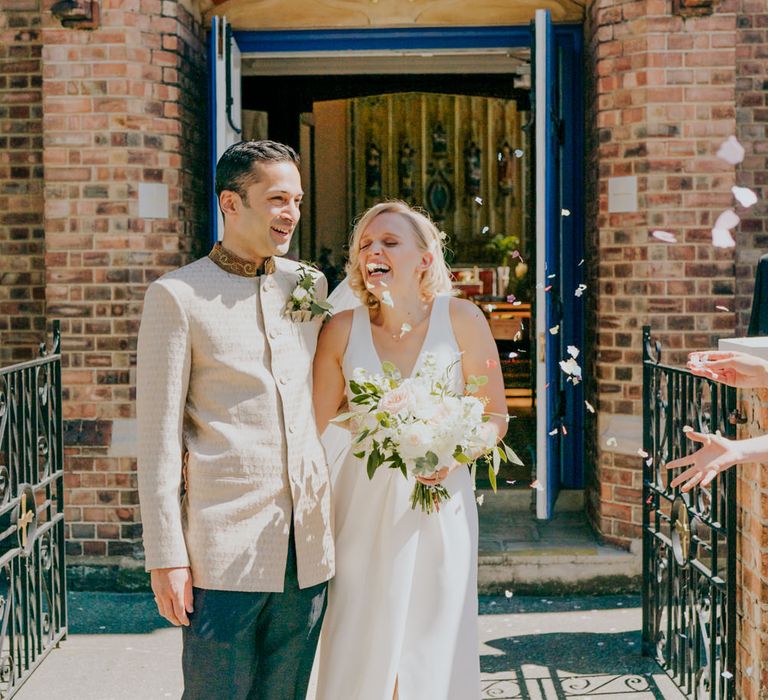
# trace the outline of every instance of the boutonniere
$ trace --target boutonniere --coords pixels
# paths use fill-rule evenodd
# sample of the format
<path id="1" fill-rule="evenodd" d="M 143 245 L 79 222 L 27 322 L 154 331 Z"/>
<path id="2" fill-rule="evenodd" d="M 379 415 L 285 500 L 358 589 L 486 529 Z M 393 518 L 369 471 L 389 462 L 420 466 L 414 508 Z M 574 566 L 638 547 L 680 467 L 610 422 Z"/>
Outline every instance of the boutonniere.
<path id="1" fill-rule="evenodd" d="M 318 317 L 324 318 L 331 315 L 332 305 L 326 301 L 322 301 L 317 298 L 317 292 L 315 284 L 315 278 L 310 269 L 301 266 L 299 270 L 299 278 L 296 286 L 290 296 L 284 313 L 293 320 L 300 322 L 306 322 Z"/>

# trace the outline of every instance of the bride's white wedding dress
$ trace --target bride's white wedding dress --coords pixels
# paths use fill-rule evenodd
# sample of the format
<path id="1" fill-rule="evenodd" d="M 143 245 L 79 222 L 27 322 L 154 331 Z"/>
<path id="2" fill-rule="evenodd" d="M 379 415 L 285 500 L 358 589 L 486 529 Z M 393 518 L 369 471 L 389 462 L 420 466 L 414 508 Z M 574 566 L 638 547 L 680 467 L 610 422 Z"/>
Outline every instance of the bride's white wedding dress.
<path id="1" fill-rule="evenodd" d="M 410 494 L 415 482 L 397 470 L 381 466 L 370 481 L 363 461 L 354 457 L 351 449 L 338 471 L 334 486 L 336 573 L 329 586 L 329 601 L 323 627 L 320 651 L 317 700 L 392 700 L 396 678 L 400 700 L 477 700 L 480 696 L 479 646 L 477 616 L 477 561 L 478 527 L 477 507 L 468 468 L 456 468 L 443 483 L 452 496 L 438 512 L 428 515 L 410 508 Z M 419 370 L 426 352 L 434 354 L 438 367 L 444 369 L 456 361 L 459 352 L 449 317 L 449 296 L 435 298 L 426 337 L 412 374 Z M 381 363 L 374 346 L 367 308 L 355 308 L 351 331 L 342 367 L 347 380 L 359 366 L 373 373 L 381 371 Z M 460 361 L 452 367 L 451 389 L 461 391 L 464 383 Z"/>

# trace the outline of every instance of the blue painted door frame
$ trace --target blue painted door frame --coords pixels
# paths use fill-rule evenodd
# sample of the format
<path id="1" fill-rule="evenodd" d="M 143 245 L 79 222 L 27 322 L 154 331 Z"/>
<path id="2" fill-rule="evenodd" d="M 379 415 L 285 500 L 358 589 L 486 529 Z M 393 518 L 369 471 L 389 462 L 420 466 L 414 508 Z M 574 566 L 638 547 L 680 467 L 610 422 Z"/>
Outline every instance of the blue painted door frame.
<path id="1" fill-rule="evenodd" d="M 552 25 L 554 111 L 551 115 L 556 174 L 551 179 L 552 238 L 547 242 L 554 260 L 551 295 L 552 317 L 560 320 L 560 331 L 548 354 L 552 363 L 553 397 L 549 419 L 552 431 L 558 427 L 558 438 L 549 442 L 551 458 L 556 465 L 560 484 L 567 488 L 578 488 L 584 485 L 584 412 L 583 385 L 566 384 L 557 364 L 560 359 L 567 359 L 567 345 L 583 348 L 585 297 L 578 297 L 573 293 L 584 278 L 584 214 L 583 49 L 583 30 L 581 25 Z M 531 47 L 532 36 L 529 26 L 500 26 L 496 27 L 433 27 L 268 31 L 236 31 L 232 34 L 242 54 L 304 53 L 383 50 L 427 50 L 516 48 Z M 209 106 L 212 119 L 216 112 L 215 98 L 211 97 Z M 560 208 L 569 210 L 570 216 L 560 216 Z"/>

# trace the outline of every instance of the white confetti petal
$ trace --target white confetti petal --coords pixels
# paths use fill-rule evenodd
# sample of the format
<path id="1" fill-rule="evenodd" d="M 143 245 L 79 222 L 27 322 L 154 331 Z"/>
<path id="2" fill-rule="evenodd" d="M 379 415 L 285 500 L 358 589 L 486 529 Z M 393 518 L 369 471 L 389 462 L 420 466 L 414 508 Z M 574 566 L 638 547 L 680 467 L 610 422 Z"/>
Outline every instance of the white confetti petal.
<path id="1" fill-rule="evenodd" d="M 729 230 L 735 228 L 740 222 L 740 217 L 731 209 L 725 209 L 718 217 L 713 228 L 720 229 L 725 229 Z"/>
<path id="2" fill-rule="evenodd" d="M 745 154 L 745 149 L 739 142 L 735 136 L 730 136 L 726 141 L 722 143 L 717 152 L 716 156 L 732 165 L 735 165 L 743 161 Z"/>
<path id="3" fill-rule="evenodd" d="M 490 227 L 488 226 L 484 226 L 482 229 L 481 233 L 483 234 L 487 234 L 490 230 Z"/>
<path id="4" fill-rule="evenodd" d="M 505 597 L 508 598 L 508 599 L 513 597 L 513 592 L 509 590 L 505 590 Z"/>
<path id="5" fill-rule="evenodd" d="M 614 447 L 618 445 L 616 438 L 614 437 L 609 437 L 606 441 L 606 445 L 610 447 Z"/>
<path id="6" fill-rule="evenodd" d="M 386 305 L 392 307 L 394 307 L 394 303 L 392 299 L 391 294 L 389 291 L 383 291 L 381 301 Z"/>
<path id="7" fill-rule="evenodd" d="M 570 209 L 564 208 L 562 209 L 561 210 L 561 214 L 563 217 L 567 217 L 571 215 Z"/>
<path id="8" fill-rule="evenodd" d="M 694 431 L 693 427 L 692 427 L 688 425 L 684 425 L 682 429 L 683 433 L 687 433 L 692 432 Z"/>
<path id="9" fill-rule="evenodd" d="M 735 241 L 729 230 L 726 229 L 712 228 L 712 242 L 713 246 L 723 248 L 730 248 L 735 246 Z"/>
<path id="10" fill-rule="evenodd" d="M 580 353 L 579 349 L 575 346 L 571 345 L 568 346 L 567 347 L 567 351 L 569 355 L 575 359 L 578 358 L 578 357 Z"/>
<path id="11" fill-rule="evenodd" d="M 522 158 L 524 154 L 524 151 L 520 149 L 515 149 L 514 152 L 514 156 L 517 158 Z"/>
<path id="12" fill-rule="evenodd" d="M 589 412 L 594 414 L 595 413 L 595 409 L 589 402 L 585 400 L 585 404 L 587 409 Z"/>
<path id="13" fill-rule="evenodd" d="M 648 453 L 644 450 L 642 448 L 638 448 L 637 453 L 640 456 L 644 459 L 649 457 Z"/>
<path id="14" fill-rule="evenodd" d="M 554 429 L 548 433 L 549 436 L 553 436 L 557 434 L 558 433 L 558 429 L 556 428 Z"/>
<path id="15" fill-rule="evenodd" d="M 549 329 L 549 332 L 553 335 L 557 335 L 559 332 L 559 324 Z"/>
<path id="16" fill-rule="evenodd" d="M 477 496 L 476 499 L 478 506 L 482 506 L 483 504 L 485 495 L 483 494 Z"/>
<path id="17" fill-rule="evenodd" d="M 404 322 L 401 327 L 400 332 L 401 339 L 404 335 L 412 330 L 412 328 L 409 324 Z"/>
<path id="18" fill-rule="evenodd" d="M 716 305 L 715 308 L 717 310 L 725 312 L 729 312 L 730 311 L 728 307 L 721 305 Z"/>
<path id="19" fill-rule="evenodd" d="M 482 197 L 477 196 L 475 197 L 474 198 L 474 202 L 479 205 L 483 205 L 483 201 Z"/>
<path id="20" fill-rule="evenodd" d="M 676 236 L 672 233 L 666 231 L 658 230 L 654 230 L 651 235 L 655 238 L 664 242 L 671 243 L 677 242 Z"/>
<path id="21" fill-rule="evenodd" d="M 375 289 L 375 285 L 369 282 L 366 282 L 366 287 L 370 290 L 371 290 Z"/>
<path id="22" fill-rule="evenodd" d="M 736 199 L 742 207 L 748 208 L 754 205 L 758 200 L 757 194 L 749 188 L 734 186 L 730 189 Z"/>
<path id="23" fill-rule="evenodd" d="M 583 293 L 587 288 L 587 285 L 583 284 L 579 284 L 577 288 L 574 292 L 575 297 L 581 297 Z"/>

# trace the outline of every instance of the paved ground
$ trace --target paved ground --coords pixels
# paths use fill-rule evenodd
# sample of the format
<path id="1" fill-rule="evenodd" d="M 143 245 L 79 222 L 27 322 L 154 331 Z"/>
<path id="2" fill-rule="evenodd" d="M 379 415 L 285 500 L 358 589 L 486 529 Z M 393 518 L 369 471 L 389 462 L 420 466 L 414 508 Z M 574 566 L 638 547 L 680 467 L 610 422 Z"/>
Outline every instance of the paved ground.
<path id="1" fill-rule="evenodd" d="M 565 698 L 591 698 L 602 700 L 684 700 L 653 661 L 640 656 L 640 600 L 634 596 L 568 597 L 558 598 L 482 596 L 480 602 L 481 663 L 484 699 L 561 700 Z M 157 700 L 181 697 L 181 678 L 179 670 L 180 632 L 165 625 L 155 612 L 150 594 L 70 593 L 70 636 L 59 649 L 53 651 L 16 696 L 17 700 L 37 700 L 54 694 L 59 700 Z"/>

